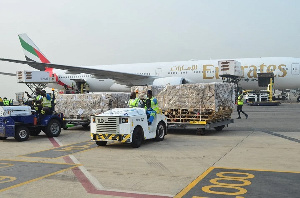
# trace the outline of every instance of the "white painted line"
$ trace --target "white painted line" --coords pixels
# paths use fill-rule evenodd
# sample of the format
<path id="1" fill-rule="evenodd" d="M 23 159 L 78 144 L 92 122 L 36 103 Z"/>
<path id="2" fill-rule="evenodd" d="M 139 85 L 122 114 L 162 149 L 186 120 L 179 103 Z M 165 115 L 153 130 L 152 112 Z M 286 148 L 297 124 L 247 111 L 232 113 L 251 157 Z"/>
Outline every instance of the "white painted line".
<path id="1" fill-rule="evenodd" d="M 163 196 L 174 197 L 174 195 L 166 194 L 154 193 L 144 192 L 130 191 L 123 190 L 111 189 L 104 189 L 107 191 L 124 192 L 122 193 L 133 193 L 137 194 L 152 195 Z"/>
<path id="2" fill-rule="evenodd" d="M 101 183 L 93 176 L 90 174 L 84 166 L 80 166 L 78 167 L 81 171 L 88 179 L 94 186 L 95 188 L 99 190 L 103 190 L 105 189 Z M 74 163 L 77 164 L 82 164 L 74 157 L 76 156 L 70 155 L 69 156 Z M 55 141 L 61 146 L 63 146 L 63 144 L 57 139 L 59 138 L 54 137 Z"/>
<path id="3" fill-rule="evenodd" d="M 78 167 L 82 172 L 94 186 L 97 190 L 103 190 L 105 189 L 95 177 L 90 174 L 84 166 L 80 166 Z M 74 163 L 78 164 L 82 164 L 72 155 L 69 155 L 71 159 L 72 159 Z"/>

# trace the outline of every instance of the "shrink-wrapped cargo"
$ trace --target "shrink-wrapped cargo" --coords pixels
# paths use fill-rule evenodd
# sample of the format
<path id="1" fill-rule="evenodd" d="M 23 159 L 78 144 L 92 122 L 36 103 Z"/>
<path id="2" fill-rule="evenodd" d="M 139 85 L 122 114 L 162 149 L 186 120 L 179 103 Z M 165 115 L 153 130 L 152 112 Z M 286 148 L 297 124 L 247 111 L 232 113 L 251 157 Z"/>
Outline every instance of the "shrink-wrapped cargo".
<path id="1" fill-rule="evenodd" d="M 130 93 L 91 93 L 89 94 L 58 94 L 56 97 L 56 103 L 55 110 L 58 112 L 62 112 L 67 121 L 72 119 L 71 123 L 76 124 L 76 119 L 81 119 L 81 125 L 85 122 L 89 122 L 90 115 L 98 114 L 108 110 L 112 108 L 123 108 L 127 107 L 127 103 L 129 99 Z M 87 124 L 89 123 L 84 123 Z"/>
<path id="2" fill-rule="evenodd" d="M 197 84 L 188 84 L 169 86 L 171 85 L 163 86 L 138 86 L 132 87 L 132 91 L 138 92 L 138 95 L 144 97 L 148 90 L 152 90 L 154 96 L 157 98 L 159 106 L 162 110 L 169 118 L 172 121 L 184 122 L 188 121 L 203 120 L 212 120 L 220 118 L 226 118 L 230 117 L 233 108 L 235 103 L 235 85 L 228 83 L 201 83 Z"/>

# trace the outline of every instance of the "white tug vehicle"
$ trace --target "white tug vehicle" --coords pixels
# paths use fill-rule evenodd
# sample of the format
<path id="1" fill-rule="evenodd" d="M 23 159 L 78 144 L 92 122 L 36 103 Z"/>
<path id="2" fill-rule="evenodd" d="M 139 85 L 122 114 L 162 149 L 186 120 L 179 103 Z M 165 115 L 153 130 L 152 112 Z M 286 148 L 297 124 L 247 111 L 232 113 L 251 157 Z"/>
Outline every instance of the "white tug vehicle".
<path id="1" fill-rule="evenodd" d="M 91 140 L 96 142 L 97 145 L 101 146 L 105 146 L 109 142 L 118 142 L 131 143 L 132 148 L 138 148 L 142 144 L 143 140 L 150 139 L 154 139 L 158 141 L 162 141 L 167 133 L 167 117 L 160 113 L 157 113 L 152 123 L 150 125 L 148 122 L 146 111 L 144 108 L 114 108 L 116 109 L 109 110 L 99 115 L 91 116 L 90 131 L 91 129 Z"/>

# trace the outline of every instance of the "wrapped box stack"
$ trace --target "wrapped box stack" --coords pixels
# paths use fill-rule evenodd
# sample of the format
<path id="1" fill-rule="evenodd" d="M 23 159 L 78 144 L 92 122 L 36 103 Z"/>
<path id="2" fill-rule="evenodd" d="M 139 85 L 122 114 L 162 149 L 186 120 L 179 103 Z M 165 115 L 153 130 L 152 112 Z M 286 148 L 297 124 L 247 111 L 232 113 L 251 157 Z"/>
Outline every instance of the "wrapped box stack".
<path id="1" fill-rule="evenodd" d="M 129 93 L 100 93 L 96 94 L 92 93 L 90 94 L 58 94 L 56 97 L 56 103 L 55 110 L 58 112 L 62 112 L 66 118 L 79 116 L 82 117 L 88 117 L 92 115 L 98 114 L 108 110 L 111 108 L 123 108 L 127 107 L 127 103 L 129 99 L 130 95 Z"/>
<path id="2" fill-rule="evenodd" d="M 148 89 L 152 90 L 153 94 L 158 100 L 159 106 L 171 122 L 178 122 L 201 121 L 206 120 L 213 121 L 226 118 L 230 118 L 235 102 L 235 96 L 234 92 L 235 86 L 234 84 L 226 83 L 200 83 L 198 84 L 188 84 L 172 86 L 158 86 L 140 86 L 132 87 L 132 91 L 138 91 L 139 95 L 140 96 L 144 97 Z"/>

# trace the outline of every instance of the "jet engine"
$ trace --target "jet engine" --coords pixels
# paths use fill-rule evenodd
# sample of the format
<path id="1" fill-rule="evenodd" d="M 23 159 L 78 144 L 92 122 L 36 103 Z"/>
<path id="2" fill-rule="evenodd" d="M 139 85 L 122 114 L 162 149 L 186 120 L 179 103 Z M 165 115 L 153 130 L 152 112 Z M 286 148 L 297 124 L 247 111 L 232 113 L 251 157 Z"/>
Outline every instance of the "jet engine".
<path id="1" fill-rule="evenodd" d="M 153 83 L 154 86 L 158 86 L 173 85 L 177 85 L 186 84 L 187 82 L 188 81 L 184 78 L 180 77 L 165 77 L 163 78 L 159 78 L 154 80 Z"/>

